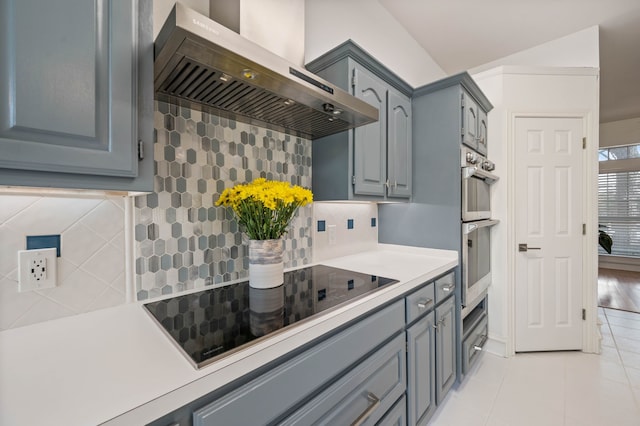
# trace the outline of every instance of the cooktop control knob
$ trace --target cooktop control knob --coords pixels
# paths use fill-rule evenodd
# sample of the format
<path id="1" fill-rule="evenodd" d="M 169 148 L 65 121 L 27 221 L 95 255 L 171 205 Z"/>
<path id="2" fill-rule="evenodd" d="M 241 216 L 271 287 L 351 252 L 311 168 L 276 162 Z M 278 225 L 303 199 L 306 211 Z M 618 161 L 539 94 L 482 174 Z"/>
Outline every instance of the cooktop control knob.
<path id="1" fill-rule="evenodd" d="M 476 153 L 471 152 L 467 152 L 466 155 L 466 159 L 467 163 L 474 164 L 476 164 L 478 161 L 478 157 Z"/>
<path id="2" fill-rule="evenodd" d="M 482 168 L 487 171 L 493 171 L 495 168 L 495 164 L 492 162 L 488 160 L 484 160 L 482 164 Z"/>

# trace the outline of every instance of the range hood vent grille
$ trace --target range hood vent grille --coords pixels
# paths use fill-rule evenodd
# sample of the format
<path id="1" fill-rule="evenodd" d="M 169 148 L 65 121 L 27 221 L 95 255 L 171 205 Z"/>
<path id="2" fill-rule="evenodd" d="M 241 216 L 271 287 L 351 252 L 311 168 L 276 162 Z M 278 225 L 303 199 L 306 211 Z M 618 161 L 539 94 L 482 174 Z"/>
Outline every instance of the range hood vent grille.
<path id="1" fill-rule="evenodd" d="M 170 99 L 179 99 L 198 103 L 226 116 L 232 114 L 235 119 L 251 118 L 253 122 L 258 122 L 297 132 L 303 135 L 317 135 L 319 137 L 354 127 L 347 122 L 338 118 L 330 117 L 327 113 L 299 104 L 238 79 L 232 78 L 224 73 L 194 62 L 183 57 L 175 68 L 158 88 L 157 92 L 165 95 Z"/>
<path id="2" fill-rule="evenodd" d="M 212 20 L 177 3 L 156 40 L 155 85 L 156 99 L 217 114 L 229 118 L 313 139 L 336 133 L 376 121 L 378 117 L 377 109 L 308 72 L 293 65 L 245 39 Z"/>

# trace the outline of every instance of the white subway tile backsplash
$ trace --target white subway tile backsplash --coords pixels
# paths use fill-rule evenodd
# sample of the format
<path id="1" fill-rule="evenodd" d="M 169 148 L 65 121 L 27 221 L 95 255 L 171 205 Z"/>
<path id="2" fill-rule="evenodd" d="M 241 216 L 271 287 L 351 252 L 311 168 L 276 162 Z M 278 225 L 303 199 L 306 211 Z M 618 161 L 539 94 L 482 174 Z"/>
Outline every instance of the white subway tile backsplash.
<path id="1" fill-rule="evenodd" d="M 9 274 L 13 271 L 17 270 L 17 251 L 26 249 L 25 237 L 20 233 L 5 224 L 0 224 L 0 276 L 5 276 Z"/>
<path id="2" fill-rule="evenodd" d="M 83 198 L 51 197 L 43 197 L 6 221 L 7 225 L 16 230 L 23 230 L 26 235 L 36 235 L 57 234 L 61 233 L 88 213 L 100 203 L 101 199 Z"/>
<path id="3" fill-rule="evenodd" d="M 54 301 L 43 297 L 41 297 L 36 303 L 19 318 L 16 322 L 11 325 L 11 327 L 19 327 L 69 316 L 77 313 Z"/>
<path id="4" fill-rule="evenodd" d="M 37 201 L 41 197 L 31 196 L 22 196 L 16 195 L 12 197 L 12 201 L 8 202 L 0 203 L 0 223 L 4 223 L 11 218 L 30 205 Z"/>
<path id="5" fill-rule="evenodd" d="M 353 254 L 363 251 L 374 249 L 378 241 L 378 227 L 371 227 L 371 218 L 377 219 L 377 205 L 373 203 L 343 203 L 315 202 L 313 207 L 314 211 L 313 242 L 314 240 L 313 255 L 314 262 L 318 262 L 335 257 Z M 332 235 L 335 228 L 335 243 L 332 243 Z"/>
<path id="6" fill-rule="evenodd" d="M 122 227 L 121 222 L 117 220 L 113 220 L 114 217 L 121 217 L 124 213 L 124 208 L 119 206 L 110 200 L 103 200 L 96 208 L 91 211 L 82 219 L 82 223 L 87 226 L 100 236 L 106 240 L 113 238 L 117 233 L 122 231 Z"/>
<path id="7" fill-rule="evenodd" d="M 108 285 L 81 269 L 77 269 L 71 273 L 63 285 L 48 289 L 38 291 L 39 293 L 74 312 L 84 312 L 95 300 L 100 293 Z"/>
<path id="8" fill-rule="evenodd" d="M 1 306 L 0 313 L 0 330 L 11 328 L 14 323 L 40 300 L 40 296 L 33 292 L 19 293 L 17 284 L 14 280 L 7 278 L 0 278 L 0 302 Z"/>
<path id="9" fill-rule="evenodd" d="M 14 194 L 0 194 L 0 330 L 26 325 L 123 303 L 125 299 L 124 286 L 124 205 L 122 197 L 106 196 L 77 197 L 73 196 L 25 196 Z M 61 238 L 61 257 L 57 258 L 57 286 L 53 288 L 22 293 L 18 293 L 17 252 L 26 248 L 26 236 L 59 234 Z M 108 289 L 121 295 L 115 298 Z M 119 279 L 123 282 L 119 284 L 114 283 Z M 105 300 L 98 300 L 105 294 Z"/>
<path id="10" fill-rule="evenodd" d="M 79 221 L 71 226 L 63 235 L 61 247 L 64 251 L 66 259 L 75 265 L 79 266 L 86 261 L 98 251 L 102 247 L 106 244 L 106 240 L 99 236 L 92 230 Z"/>
<path id="11" fill-rule="evenodd" d="M 119 275 L 123 273 L 125 269 L 124 258 L 124 253 L 122 249 L 118 249 L 112 245 L 107 244 L 102 247 L 90 258 L 83 264 L 81 268 L 86 271 L 97 279 L 109 282 L 113 280 Z"/>

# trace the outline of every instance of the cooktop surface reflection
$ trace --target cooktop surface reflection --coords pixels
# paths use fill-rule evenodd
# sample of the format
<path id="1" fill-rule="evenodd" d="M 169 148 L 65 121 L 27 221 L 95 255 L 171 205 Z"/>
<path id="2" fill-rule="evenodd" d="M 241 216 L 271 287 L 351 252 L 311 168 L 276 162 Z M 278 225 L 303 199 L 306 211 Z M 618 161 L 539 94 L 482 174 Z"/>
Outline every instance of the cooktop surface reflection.
<path id="1" fill-rule="evenodd" d="M 248 281 L 184 295 L 145 304 L 145 308 L 171 339 L 197 368 L 201 367 L 250 344 L 262 337 L 309 318 L 317 314 L 374 291 L 386 285 L 398 282 L 397 280 L 320 265 L 316 265 L 284 273 L 284 285 L 271 289 L 259 289 L 251 288 Z"/>

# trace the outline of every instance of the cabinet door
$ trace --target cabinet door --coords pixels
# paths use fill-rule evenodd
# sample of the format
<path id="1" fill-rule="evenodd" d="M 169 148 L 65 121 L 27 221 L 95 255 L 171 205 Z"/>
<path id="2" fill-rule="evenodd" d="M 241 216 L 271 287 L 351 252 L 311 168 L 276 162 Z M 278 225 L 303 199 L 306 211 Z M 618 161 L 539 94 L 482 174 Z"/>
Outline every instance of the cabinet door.
<path id="1" fill-rule="evenodd" d="M 426 424 L 427 420 L 431 417 L 436 407 L 435 352 L 435 340 L 434 313 L 432 312 L 407 329 L 407 340 L 408 344 L 407 365 L 408 425 Z"/>
<path id="2" fill-rule="evenodd" d="M 455 339 L 456 331 L 454 301 L 455 297 L 451 297 L 436 309 L 436 348 L 437 352 L 436 359 L 436 398 L 437 404 L 440 404 L 453 384 L 456 378 L 456 354 Z"/>
<path id="3" fill-rule="evenodd" d="M 7 0 L 0 3 L 0 87 L 0 169 L 6 169 L 130 177 L 137 176 L 137 85 L 136 78 L 137 56 L 136 44 L 137 18 L 136 1 L 76 0 L 43 1 L 33 0 Z"/>
<path id="4" fill-rule="evenodd" d="M 480 108 L 478 111 L 479 116 L 478 125 L 478 146 L 477 151 L 486 156 L 487 154 L 487 149 L 488 145 L 487 140 L 487 132 L 488 128 L 487 113 Z"/>
<path id="5" fill-rule="evenodd" d="M 385 192 L 386 172 L 386 134 L 387 128 L 386 97 L 387 87 L 383 82 L 356 64 L 353 70 L 354 92 L 355 96 L 376 107 L 379 111 L 379 121 L 374 123 L 359 127 L 354 130 L 354 173 L 355 179 L 353 194 L 364 195 L 373 195 L 384 196 Z"/>
<path id="6" fill-rule="evenodd" d="M 406 398 L 404 395 L 385 415 L 375 426 L 407 426 Z"/>
<path id="7" fill-rule="evenodd" d="M 475 150 L 478 148 L 478 135 L 479 109 L 477 104 L 471 96 L 463 92 L 461 96 L 462 108 L 462 143 Z"/>
<path id="8" fill-rule="evenodd" d="M 412 122 L 411 103 L 410 99 L 394 91 L 390 90 L 388 93 L 388 152 L 387 165 L 389 186 L 388 191 L 388 196 L 393 197 L 403 197 L 407 198 L 411 196 L 412 170 L 412 132 L 411 134 Z"/>

